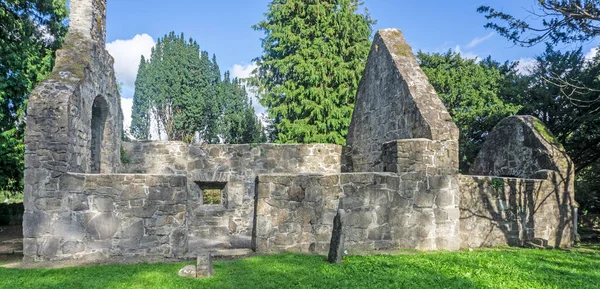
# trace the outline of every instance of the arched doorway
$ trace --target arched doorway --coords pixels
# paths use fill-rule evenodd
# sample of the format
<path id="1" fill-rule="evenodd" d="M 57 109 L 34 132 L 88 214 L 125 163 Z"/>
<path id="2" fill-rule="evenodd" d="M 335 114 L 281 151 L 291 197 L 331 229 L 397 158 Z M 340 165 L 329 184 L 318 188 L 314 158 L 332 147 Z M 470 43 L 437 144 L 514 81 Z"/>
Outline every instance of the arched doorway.
<path id="1" fill-rule="evenodd" d="M 101 173 L 103 146 L 103 142 L 106 136 L 108 114 L 109 114 L 107 101 L 101 96 L 97 96 L 92 106 L 91 129 L 90 154 L 90 173 Z"/>

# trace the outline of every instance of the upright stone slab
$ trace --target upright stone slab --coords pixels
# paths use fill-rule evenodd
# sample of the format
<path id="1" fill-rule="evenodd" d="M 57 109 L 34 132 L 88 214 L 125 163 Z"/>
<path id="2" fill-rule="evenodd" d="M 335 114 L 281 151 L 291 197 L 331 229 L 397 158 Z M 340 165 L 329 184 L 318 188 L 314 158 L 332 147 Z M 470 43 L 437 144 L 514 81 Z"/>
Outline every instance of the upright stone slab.
<path id="1" fill-rule="evenodd" d="M 204 252 L 197 256 L 196 273 L 196 277 L 198 278 L 202 278 L 209 277 L 213 275 L 213 269 L 212 258 L 211 253 L 207 252 Z"/>
<path id="2" fill-rule="evenodd" d="M 345 211 L 342 209 L 338 209 L 337 215 L 335 217 L 333 223 L 333 227 L 330 245 L 328 256 L 328 262 L 333 263 L 341 264 L 343 259 L 344 251 L 344 235 Z"/>
<path id="3" fill-rule="evenodd" d="M 25 142 L 24 201 L 25 211 L 23 224 L 25 249 L 24 249 L 25 260 L 42 260 L 50 258 L 59 251 L 53 244 L 61 244 L 63 236 L 53 235 L 53 221 L 59 219 L 60 214 L 68 214 L 62 207 L 60 180 L 66 172 L 81 173 L 109 173 L 118 171 L 120 160 L 120 150 L 122 118 L 119 95 L 113 67 L 113 59 L 105 49 L 105 38 L 106 0 L 70 0 L 70 28 L 62 48 L 57 51 L 55 67 L 49 77 L 37 86 L 29 96 Z"/>
<path id="4" fill-rule="evenodd" d="M 411 48 L 407 43 L 399 29 L 384 29 L 377 31 L 358 90 L 352 118 L 347 138 L 348 154 L 346 167 L 352 172 L 379 172 L 384 171 L 382 156 L 382 147 L 384 143 L 401 139 L 409 139 L 422 138 L 437 141 L 447 142 L 452 145 L 450 158 L 456 163 L 451 164 L 458 170 L 458 144 L 459 131 L 424 73 L 420 68 Z"/>
<path id="5" fill-rule="evenodd" d="M 535 178 L 536 172 L 543 170 L 557 171 L 565 178 L 573 179 L 574 165 L 564 149 L 552 134 L 540 120 L 532 116 L 525 115 L 521 116 L 510 116 L 500 121 L 489 134 L 483 146 L 470 169 L 470 174 L 475 175 L 527 178 Z"/>
<path id="6" fill-rule="evenodd" d="M 399 29 L 382 29 L 376 34 L 358 90 L 352 119 L 347 138 L 347 150 L 344 167 L 351 172 L 391 172 L 401 174 L 403 183 L 400 193 L 415 199 L 415 207 L 403 213 L 414 215 L 426 221 L 405 230 L 396 237 L 407 240 L 407 247 L 426 250 L 459 249 L 458 212 L 459 194 L 457 177 L 458 171 L 458 147 L 459 131 L 425 74 L 420 68 L 411 48 Z"/>

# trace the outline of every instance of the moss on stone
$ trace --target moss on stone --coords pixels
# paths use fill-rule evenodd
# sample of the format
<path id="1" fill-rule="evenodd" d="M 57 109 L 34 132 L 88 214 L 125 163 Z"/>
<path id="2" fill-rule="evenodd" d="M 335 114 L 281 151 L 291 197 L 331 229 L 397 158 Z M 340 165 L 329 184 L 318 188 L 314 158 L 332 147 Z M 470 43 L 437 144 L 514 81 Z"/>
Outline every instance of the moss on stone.
<path id="1" fill-rule="evenodd" d="M 501 178 L 494 177 L 491 181 L 491 186 L 492 188 L 497 190 L 505 188 L 504 187 L 504 180 Z"/>
<path id="2" fill-rule="evenodd" d="M 91 56 L 89 52 L 85 47 L 89 45 L 84 37 L 76 33 L 69 33 L 67 36 L 61 49 L 56 53 L 61 55 L 56 58 L 55 65 L 48 78 L 64 80 L 59 73 L 62 72 L 70 72 L 77 78 L 81 80 L 85 77 L 85 68 L 91 63 Z"/>
<path id="3" fill-rule="evenodd" d="M 533 118 L 533 126 L 536 131 L 547 141 L 561 148 L 562 148 L 562 145 L 558 140 L 552 133 L 539 119 L 535 118 Z"/>
<path id="4" fill-rule="evenodd" d="M 408 44 L 403 41 L 399 39 L 404 39 L 403 36 L 402 32 L 399 30 L 394 30 L 389 33 L 390 40 L 392 40 L 390 44 L 391 44 L 391 52 L 397 55 L 402 56 L 412 56 L 414 55 L 412 49 Z"/>

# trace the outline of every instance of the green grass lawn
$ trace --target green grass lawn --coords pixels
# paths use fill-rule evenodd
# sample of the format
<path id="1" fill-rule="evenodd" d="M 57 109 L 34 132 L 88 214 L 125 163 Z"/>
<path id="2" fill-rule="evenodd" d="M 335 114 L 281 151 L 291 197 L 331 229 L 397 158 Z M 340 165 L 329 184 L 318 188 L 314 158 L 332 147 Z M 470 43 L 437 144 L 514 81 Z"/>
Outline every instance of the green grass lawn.
<path id="1" fill-rule="evenodd" d="M 161 264 L 116 265 L 51 269 L 34 269 L 28 270 L 0 268 L 0 288 L 202 288 L 600 288 L 600 246 L 570 251 L 503 248 L 456 252 L 411 253 L 395 255 L 347 256 L 342 265 L 324 263 L 325 256 L 287 254 L 255 257 L 232 261 L 214 262 L 215 275 L 207 279 L 188 279 L 177 276 L 178 270 L 188 263 Z"/>

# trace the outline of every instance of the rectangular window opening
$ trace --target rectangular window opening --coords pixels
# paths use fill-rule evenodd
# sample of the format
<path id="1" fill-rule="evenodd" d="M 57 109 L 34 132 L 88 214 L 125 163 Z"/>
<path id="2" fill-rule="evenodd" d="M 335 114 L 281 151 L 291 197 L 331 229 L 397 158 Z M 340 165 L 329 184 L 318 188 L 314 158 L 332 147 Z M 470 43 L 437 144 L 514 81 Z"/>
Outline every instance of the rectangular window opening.
<path id="1" fill-rule="evenodd" d="M 202 198 L 202 205 L 226 205 L 226 198 L 224 190 L 225 190 L 226 183 L 212 182 L 197 182 L 201 192 Z"/>

